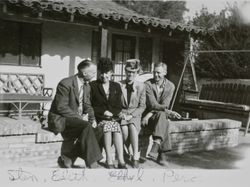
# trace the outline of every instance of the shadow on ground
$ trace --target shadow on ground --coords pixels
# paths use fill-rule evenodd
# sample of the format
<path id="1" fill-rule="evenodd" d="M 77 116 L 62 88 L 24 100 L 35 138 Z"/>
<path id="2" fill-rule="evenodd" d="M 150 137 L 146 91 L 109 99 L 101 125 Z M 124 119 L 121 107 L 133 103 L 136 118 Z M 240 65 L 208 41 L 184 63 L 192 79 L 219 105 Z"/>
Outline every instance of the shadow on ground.
<path id="1" fill-rule="evenodd" d="M 245 163 L 249 165 L 249 161 L 250 159 L 248 153 L 249 155 L 250 149 L 250 142 L 248 143 L 243 143 L 235 147 L 231 148 L 226 148 L 208 151 L 191 152 L 182 154 L 181 155 L 177 154 L 168 154 L 169 160 L 172 169 L 173 168 L 177 168 L 194 169 L 194 168 L 201 169 L 239 169 L 247 165 L 243 164 Z M 241 163 L 240 165 L 238 164 Z"/>

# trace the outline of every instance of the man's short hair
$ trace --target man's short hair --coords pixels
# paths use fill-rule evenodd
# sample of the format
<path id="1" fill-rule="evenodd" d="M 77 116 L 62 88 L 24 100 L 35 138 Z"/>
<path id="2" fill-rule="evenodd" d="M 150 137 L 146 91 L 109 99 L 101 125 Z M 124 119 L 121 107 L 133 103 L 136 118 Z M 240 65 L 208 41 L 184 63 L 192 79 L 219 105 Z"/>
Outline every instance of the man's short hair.
<path id="1" fill-rule="evenodd" d="M 154 69 L 158 67 L 162 67 L 167 73 L 167 65 L 165 63 L 161 62 L 157 63 L 154 64 Z"/>
<path id="2" fill-rule="evenodd" d="M 79 71 L 88 67 L 92 65 L 92 63 L 91 59 L 87 58 L 88 59 L 85 59 L 79 63 L 77 67 L 78 71 Z"/>

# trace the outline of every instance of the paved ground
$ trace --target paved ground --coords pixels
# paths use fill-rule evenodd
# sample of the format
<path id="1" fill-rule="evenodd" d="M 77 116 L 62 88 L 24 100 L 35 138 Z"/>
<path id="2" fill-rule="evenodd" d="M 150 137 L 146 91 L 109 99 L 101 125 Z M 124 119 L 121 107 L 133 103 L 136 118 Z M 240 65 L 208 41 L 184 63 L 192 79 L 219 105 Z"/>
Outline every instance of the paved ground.
<path id="1" fill-rule="evenodd" d="M 181 155 L 177 154 L 168 154 L 169 161 L 169 165 L 167 168 L 176 169 L 250 169 L 250 132 L 247 136 L 243 136 L 243 132 L 240 132 L 239 139 L 239 145 L 235 147 L 219 149 L 208 151 L 191 152 L 182 154 Z M 139 165 L 143 168 L 165 168 L 167 167 L 162 166 L 155 162 L 147 159 L 143 160 L 145 161 Z M 103 164 L 98 168 L 103 168 L 104 166 Z M 128 168 L 132 168 L 131 167 L 128 163 Z M 81 164 L 81 160 L 79 163 Z"/>
<path id="2" fill-rule="evenodd" d="M 177 169 L 185 168 L 186 169 L 242 169 L 249 168 L 250 170 L 250 135 L 244 137 L 241 132 L 240 137 L 240 142 L 238 146 L 236 147 L 230 148 L 218 149 L 210 151 L 206 151 L 194 152 L 185 153 L 181 155 L 170 155 L 170 168 Z"/>

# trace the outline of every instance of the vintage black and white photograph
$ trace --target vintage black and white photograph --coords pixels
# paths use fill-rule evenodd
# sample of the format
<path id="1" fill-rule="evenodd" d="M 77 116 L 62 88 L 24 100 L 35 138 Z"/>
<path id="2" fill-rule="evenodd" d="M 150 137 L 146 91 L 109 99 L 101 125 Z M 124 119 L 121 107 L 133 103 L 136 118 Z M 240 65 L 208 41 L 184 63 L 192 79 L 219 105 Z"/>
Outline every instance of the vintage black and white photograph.
<path id="1" fill-rule="evenodd" d="M 106 182 L 124 182 L 162 184 L 174 182 L 187 183 L 204 182 L 210 174 L 220 176 L 222 170 L 228 172 L 250 170 L 250 1 L 216 0 L 188 0 L 184 1 L 150 0 L 0 0 L 0 157 L 1 177 L 10 182 L 40 182 L 71 181 L 80 183 L 84 181 L 95 182 L 98 174 L 102 176 Z M 245 181 L 248 176 L 236 175 L 234 179 L 239 181 L 243 176 Z M 234 178 L 225 176 L 228 183 Z M 37 171 L 42 171 L 43 175 L 38 175 Z M 206 172 L 206 177 L 198 177 Z M 102 183 L 101 176 L 97 182 Z"/>

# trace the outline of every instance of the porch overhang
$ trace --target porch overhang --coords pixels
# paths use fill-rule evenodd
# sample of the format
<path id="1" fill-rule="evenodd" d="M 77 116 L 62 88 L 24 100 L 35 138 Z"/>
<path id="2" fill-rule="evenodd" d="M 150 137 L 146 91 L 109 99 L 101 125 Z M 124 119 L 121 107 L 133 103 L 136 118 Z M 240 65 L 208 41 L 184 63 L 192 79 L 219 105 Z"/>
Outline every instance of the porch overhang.
<path id="1" fill-rule="evenodd" d="M 33 15 L 37 15 L 37 17 L 42 17 L 43 13 L 48 13 L 50 12 L 66 14 L 69 22 L 74 22 L 74 17 L 89 18 L 98 22 L 98 26 L 102 26 L 102 22 L 108 21 L 114 23 L 122 23 L 125 25 L 125 29 L 127 29 L 128 24 L 142 27 L 146 27 L 148 32 L 154 29 L 159 30 L 163 32 L 173 32 L 177 31 L 186 34 L 190 34 L 196 36 L 204 36 L 213 34 L 213 31 L 200 27 L 192 25 L 182 23 L 174 22 L 168 19 L 163 19 L 141 15 L 118 4 L 114 2 L 110 1 L 89 1 L 79 0 L 75 1 L 71 0 L 55 0 L 57 1 L 49 0 L 4 0 L 0 2 L 3 6 L 3 13 L 6 6 L 12 6 L 24 8 L 28 9 L 32 11 Z"/>

